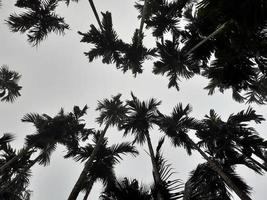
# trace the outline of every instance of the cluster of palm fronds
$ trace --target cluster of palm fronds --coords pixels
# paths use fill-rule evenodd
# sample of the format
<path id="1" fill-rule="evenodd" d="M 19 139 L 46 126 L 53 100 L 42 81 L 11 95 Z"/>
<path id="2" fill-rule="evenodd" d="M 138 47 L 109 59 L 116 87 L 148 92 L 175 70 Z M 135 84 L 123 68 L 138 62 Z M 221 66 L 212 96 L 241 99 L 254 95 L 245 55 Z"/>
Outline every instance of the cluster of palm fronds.
<path id="1" fill-rule="evenodd" d="M 246 123 L 253 121 L 260 123 L 264 120 L 262 116 L 257 114 L 250 107 L 245 111 L 230 115 L 225 122 L 213 110 L 202 120 L 197 120 L 189 116 L 192 109 L 188 104 L 185 108 L 180 103 L 175 107 L 170 115 L 163 114 L 157 109 L 161 102 L 153 98 L 148 101 L 141 101 L 133 93 L 130 100 L 122 101 L 120 93 L 109 99 L 98 101 L 97 109 L 100 113 L 96 120 L 100 126 L 105 125 L 104 129 L 99 131 L 85 127 L 82 117 L 86 114 L 87 106 L 80 108 L 75 105 L 71 113 L 65 113 L 62 108 L 54 118 L 44 114 L 40 115 L 35 113 L 26 114 L 21 121 L 32 123 L 36 129 L 35 133 L 26 136 L 25 148 L 16 152 L 9 144 L 13 137 L 6 133 L 0 140 L 0 177 L 0 194 L 5 198 L 23 199 L 27 199 L 29 195 L 28 185 L 31 167 L 36 164 L 45 165 L 49 164 L 51 154 L 56 150 L 57 144 L 63 144 L 67 149 L 67 154 L 63 157 L 68 158 L 72 157 L 76 161 L 85 162 L 84 167 L 68 199 L 76 199 L 81 190 L 85 192 L 84 199 L 87 199 L 95 182 L 100 180 L 106 188 L 100 198 L 107 200 L 132 199 L 169 200 L 182 199 L 230 199 L 229 187 L 242 199 L 250 199 L 249 195 L 251 189 L 234 170 L 237 165 L 243 165 L 253 170 L 257 173 L 262 174 L 267 171 L 265 152 L 267 148 L 267 142 L 251 127 Z M 189 155 L 194 150 L 198 151 L 207 162 L 200 165 L 193 171 L 190 179 L 184 184 L 178 178 L 173 178 L 174 172 L 171 166 L 163 156 L 162 151 L 164 139 L 160 139 L 155 153 L 150 137 L 150 131 L 154 126 L 158 126 L 159 130 L 165 134 L 176 147 L 183 146 Z M 130 181 L 126 178 L 121 182 L 117 179 L 114 168 L 122 159 L 122 155 L 130 154 L 135 156 L 139 153 L 133 145 L 134 143 L 147 144 L 152 165 L 154 183 L 150 189 L 140 186 L 136 180 Z M 127 142 L 108 146 L 108 141 L 105 135 L 110 126 L 117 126 L 119 130 L 123 131 L 125 136 L 130 133 L 134 135 L 134 139 L 132 143 Z M 188 134 L 191 129 L 199 140 L 195 142 Z"/>

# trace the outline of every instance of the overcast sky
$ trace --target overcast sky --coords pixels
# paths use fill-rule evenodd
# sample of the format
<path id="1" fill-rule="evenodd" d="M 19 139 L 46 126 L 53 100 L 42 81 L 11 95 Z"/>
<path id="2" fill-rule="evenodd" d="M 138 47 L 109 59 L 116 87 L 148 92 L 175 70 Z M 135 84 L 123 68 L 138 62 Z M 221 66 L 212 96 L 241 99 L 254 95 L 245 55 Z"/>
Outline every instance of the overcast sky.
<path id="1" fill-rule="evenodd" d="M 207 91 L 203 89 L 208 82 L 200 76 L 181 83 L 179 93 L 174 89 L 167 89 L 168 81 L 166 77 L 151 74 L 152 62 L 146 62 L 144 73 L 134 78 L 130 72 L 125 74 L 115 69 L 115 65 L 103 65 L 100 60 L 89 63 L 83 52 L 89 50 L 89 46 L 80 42 L 81 36 L 77 34 L 77 31 L 85 32 L 89 30 L 89 25 L 93 23 L 97 25 L 87 0 L 81 0 L 79 4 L 73 3 L 67 8 L 64 4 L 56 10 L 65 18 L 66 22 L 70 24 L 71 30 L 67 31 L 64 37 L 52 34 L 37 48 L 31 47 L 26 40 L 26 36 L 10 32 L 4 22 L 10 14 L 14 12 L 14 0 L 3 0 L 0 12 L 0 65 L 6 64 L 12 69 L 22 74 L 20 83 L 23 87 L 22 96 L 13 104 L 0 102 L 0 133 L 11 132 L 17 136 L 13 145 L 17 148 L 22 148 L 25 136 L 34 132 L 32 125 L 20 122 L 20 119 L 28 112 L 46 113 L 53 117 L 62 106 L 66 111 L 70 111 L 74 105 L 83 106 L 87 104 L 89 108 L 86 118 L 87 127 L 98 127 L 94 121 L 98 114 L 95 109 L 98 100 L 122 93 L 122 99 L 130 98 L 130 94 L 132 90 L 139 99 L 146 100 L 152 97 L 162 100 L 162 104 L 159 108 L 164 113 L 168 114 L 177 103 L 182 102 L 184 106 L 189 103 L 194 107 L 191 116 L 201 119 L 212 108 L 225 119 L 231 114 L 247 108 L 248 105 L 236 103 L 232 99 L 229 91 L 223 94 L 217 93 L 212 96 L 207 96 Z M 52 156 L 50 165 L 46 167 L 34 166 L 30 188 L 33 192 L 32 200 L 63 200 L 67 198 L 82 169 L 83 164 L 75 163 L 72 159 L 66 160 L 62 158 L 65 152 L 64 147 L 60 146 Z M 135 28 L 139 27 L 139 22 L 136 17 L 137 13 L 133 6 L 135 1 L 115 0 L 99 0 L 95 2 L 98 11 L 111 11 L 113 18 L 113 24 L 119 35 L 124 41 L 130 41 Z M 147 146 L 138 147 L 141 156 L 135 158 L 128 156 L 116 168 L 117 176 L 121 177 L 125 176 L 135 178 L 146 184 L 152 183 L 151 165 L 147 152 Z M 187 156 L 184 149 L 173 148 L 167 139 L 164 146 L 163 153 L 176 171 L 175 177 L 186 181 L 190 171 L 196 167 L 198 163 L 203 162 L 196 151 L 191 157 Z M 263 200 L 266 192 L 267 180 L 266 176 L 260 176 L 244 168 L 237 168 L 237 172 L 253 187 L 252 199 Z M 122 138 L 122 133 L 114 129 L 110 129 L 107 134 L 110 145 L 120 141 L 130 141 L 132 137 Z M 259 113 L 267 118 L 267 106 L 252 105 Z M 257 131 L 266 139 L 266 122 L 256 126 Z M 97 199 L 101 189 L 99 184 L 93 188 L 90 199 Z M 151 132 L 153 145 L 156 146 L 158 138 L 162 136 L 156 129 Z M 146 36 L 145 44 L 150 47 L 154 46 L 154 40 Z M 146 30 L 145 35 L 150 35 Z"/>

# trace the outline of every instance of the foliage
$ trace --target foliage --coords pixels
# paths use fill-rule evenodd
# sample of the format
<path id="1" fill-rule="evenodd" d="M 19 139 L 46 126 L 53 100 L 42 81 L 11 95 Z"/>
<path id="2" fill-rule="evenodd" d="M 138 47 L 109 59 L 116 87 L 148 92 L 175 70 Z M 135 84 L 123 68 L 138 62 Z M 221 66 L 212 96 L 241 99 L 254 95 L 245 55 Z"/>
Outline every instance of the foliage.
<path id="1" fill-rule="evenodd" d="M 14 71 L 9 70 L 8 67 L 9 66 L 3 65 L 0 69 L 0 95 L 1 101 L 12 102 L 14 102 L 15 99 L 21 95 L 20 92 L 20 91 L 22 87 L 18 85 L 18 82 L 21 76 L 20 74 Z"/>

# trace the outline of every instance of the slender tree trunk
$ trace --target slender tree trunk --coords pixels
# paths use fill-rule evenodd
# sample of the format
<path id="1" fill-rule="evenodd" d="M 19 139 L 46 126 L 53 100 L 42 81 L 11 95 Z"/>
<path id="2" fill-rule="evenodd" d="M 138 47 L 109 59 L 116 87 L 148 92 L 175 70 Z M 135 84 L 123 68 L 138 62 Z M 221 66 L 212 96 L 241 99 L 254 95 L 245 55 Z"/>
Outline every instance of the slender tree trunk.
<path id="1" fill-rule="evenodd" d="M 149 134 L 148 133 L 144 136 L 146 136 L 148 146 L 150 154 L 153 170 L 154 179 L 156 187 L 160 186 L 161 184 L 161 180 L 159 172 L 156 161 L 154 152 L 151 141 Z M 160 191 L 159 190 L 157 196 L 158 200 L 163 200 L 163 197 Z"/>
<path id="2" fill-rule="evenodd" d="M 94 179 L 90 179 L 90 180 L 87 186 L 85 195 L 83 199 L 83 200 L 87 200 L 91 191 L 92 187 L 94 183 Z"/>
<path id="3" fill-rule="evenodd" d="M 93 2 L 93 0 L 88 0 L 93 11 L 96 19 L 101 30 L 103 33 L 103 28 L 99 17 L 97 11 Z"/>
<path id="4" fill-rule="evenodd" d="M 187 55 L 188 55 L 194 51 L 199 47 L 205 43 L 207 41 L 219 33 L 225 28 L 227 24 L 231 22 L 231 21 L 232 20 L 228 21 L 223 24 L 212 33 L 197 44 L 189 50 L 186 54 Z"/>
<path id="5" fill-rule="evenodd" d="M 93 161 L 100 148 L 101 143 L 102 145 L 103 139 L 107 130 L 109 126 L 109 124 L 107 124 L 104 129 L 101 133 L 96 145 L 91 155 L 90 156 L 89 160 L 87 160 L 83 169 L 80 175 L 71 192 L 68 198 L 68 200 L 76 200 L 78 196 L 81 189 L 81 187 L 85 179 L 88 172 L 91 168 L 93 163 Z"/>
<path id="6" fill-rule="evenodd" d="M 141 19 L 139 31 L 138 35 L 139 39 L 138 37 L 139 40 L 138 41 L 139 45 L 141 45 L 142 35 L 144 24 L 145 19 L 147 11 L 147 8 L 148 0 L 146 0 L 144 1 L 144 5 L 143 7 Z"/>
<path id="7" fill-rule="evenodd" d="M 188 137 L 188 140 L 195 149 L 202 155 L 204 159 L 206 159 L 208 163 L 212 170 L 214 170 L 225 182 L 239 197 L 242 200 L 250 200 L 252 199 L 248 196 L 238 188 L 234 182 L 226 175 L 218 164 L 208 157 L 205 152 L 204 152 L 199 148 L 197 144 Z"/>
<path id="8" fill-rule="evenodd" d="M 31 147 L 26 147 L 28 148 L 23 149 L 19 154 L 11 159 L 3 165 L 0 167 L 0 174 L 12 164 L 17 161 L 21 158 L 29 151 Z"/>

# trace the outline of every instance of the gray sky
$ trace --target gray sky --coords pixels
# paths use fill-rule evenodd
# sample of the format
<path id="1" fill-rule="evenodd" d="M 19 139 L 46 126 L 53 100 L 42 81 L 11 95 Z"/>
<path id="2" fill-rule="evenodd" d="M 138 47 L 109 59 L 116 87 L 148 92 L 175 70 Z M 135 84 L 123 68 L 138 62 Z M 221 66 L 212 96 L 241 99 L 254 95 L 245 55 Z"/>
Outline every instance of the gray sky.
<path id="1" fill-rule="evenodd" d="M 89 107 L 88 113 L 86 117 L 87 127 L 98 127 L 94 121 L 98 114 L 95 109 L 98 100 L 122 93 L 123 100 L 129 98 L 132 90 L 140 100 L 146 100 L 152 97 L 162 100 L 161 111 L 168 114 L 177 103 L 182 102 L 184 106 L 189 103 L 194 107 L 191 116 L 201 119 L 212 108 L 225 119 L 230 114 L 247 108 L 248 105 L 236 103 L 232 100 L 229 90 L 223 94 L 217 93 L 210 97 L 203 88 L 208 82 L 199 76 L 179 84 L 181 89 L 178 93 L 175 89 L 167 89 L 168 80 L 164 77 L 151 74 L 152 62 L 146 62 L 144 73 L 135 78 L 129 73 L 124 74 L 112 65 L 103 65 L 100 60 L 89 63 L 83 52 L 89 50 L 89 46 L 79 42 L 81 38 L 77 33 L 78 30 L 84 32 L 89 31 L 89 25 L 93 23 L 97 26 L 88 2 L 83 0 L 78 4 L 72 3 L 68 8 L 64 5 L 59 7 L 58 12 L 65 17 L 66 22 L 70 24 L 71 30 L 66 32 L 64 37 L 52 34 L 37 48 L 32 48 L 26 41 L 26 36 L 10 32 L 4 21 L 14 10 L 14 0 L 3 0 L 3 5 L 0 11 L 0 64 L 6 64 L 23 75 L 20 83 L 23 87 L 22 95 L 14 104 L 0 103 L 0 133 L 11 132 L 16 134 L 16 141 L 12 144 L 18 148 L 22 147 L 26 134 L 32 134 L 34 130 L 31 125 L 20 121 L 24 114 L 31 112 L 44 113 L 54 116 L 62 106 L 66 111 L 70 111 L 74 105 L 84 106 L 86 103 Z M 33 190 L 32 200 L 60 200 L 66 199 L 81 171 L 83 164 L 76 163 L 72 160 L 63 160 L 64 147 L 60 146 L 52 156 L 50 165 L 46 167 L 34 166 L 30 189 Z M 133 7 L 134 1 L 116 0 L 100 0 L 95 2 L 98 11 L 111 11 L 115 29 L 121 38 L 129 42 L 135 29 L 139 27 L 139 22 L 136 17 L 137 13 Z M 152 182 L 151 166 L 149 158 L 146 152 L 147 146 L 138 147 L 141 156 L 135 158 L 128 156 L 116 168 L 117 177 L 134 177 L 146 184 Z M 163 150 L 164 154 L 176 171 L 175 177 L 185 181 L 190 171 L 196 167 L 198 163 L 203 161 L 195 151 L 191 157 L 187 156 L 184 149 L 173 148 L 167 139 Z M 260 176 L 251 171 L 240 167 L 236 170 L 253 188 L 252 199 L 261 200 L 265 199 L 267 180 L 266 176 Z M 132 137 L 122 138 L 122 133 L 110 128 L 107 135 L 111 144 L 121 141 L 130 141 Z M 262 137 L 267 138 L 266 130 L 266 122 L 255 126 Z M 252 105 L 259 113 L 267 118 L 267 106 Z M 90 199 L 97 199 L 101 188 L 99 184 L 93 188 Z M 163 135 L 156 130 L 151 131 L 152 141 L 155 147 L 158 138 Z M 146 37 L 145 44 L 151 48 L 154 44 L 154 39 Z M 145 31 L 145 35 L 149 36 L 149 32 Z"/>

